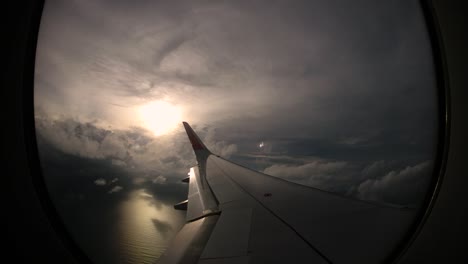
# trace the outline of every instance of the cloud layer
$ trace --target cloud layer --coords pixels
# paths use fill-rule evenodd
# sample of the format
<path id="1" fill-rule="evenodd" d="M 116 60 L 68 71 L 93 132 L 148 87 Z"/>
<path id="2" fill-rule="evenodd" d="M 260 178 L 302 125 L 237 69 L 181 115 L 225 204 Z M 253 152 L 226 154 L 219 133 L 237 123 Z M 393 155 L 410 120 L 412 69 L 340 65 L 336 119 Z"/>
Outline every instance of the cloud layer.
<path id="1" fill-rule="evenodd" d="M 428 185 L 427 178 L 431 176 L 432 172 L 432 165 L 430 161 L 426 161 L 412 166 L 407 166 L 400 170 L 392 170 L 379 177 L 371 179 L 367 179 L 357 186 L 356 191 L 359 198 L 366 200 L 383 201 L 392 202 L 398 204 L 402 204 L 413 205 L 417 204 L 427 191 Z"/>

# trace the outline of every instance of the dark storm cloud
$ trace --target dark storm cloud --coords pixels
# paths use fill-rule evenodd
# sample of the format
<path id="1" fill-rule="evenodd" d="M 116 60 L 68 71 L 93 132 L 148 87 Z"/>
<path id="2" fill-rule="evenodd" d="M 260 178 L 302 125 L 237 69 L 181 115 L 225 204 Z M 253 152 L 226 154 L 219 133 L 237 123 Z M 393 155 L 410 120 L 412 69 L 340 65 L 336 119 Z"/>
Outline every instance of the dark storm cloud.
<path id="1" fill-rule="evenodd" d="M 365 200 L 384 201 L 390 201 L 397 204 L 407 204 L 415 206 L 425 194 L 428 186 L 428 181 L 424 178 L 431 174 L 432 170 L 432 163 L 427 161 L 413 166 L 408 166 L 403 169 L 390 171 L 378 178 L 372 179 L 367 179 L 357 186 L 356 191 L 358 197 Z"/>
<path id="2" fill-rule="evenodd" d="M 161 164 L 156 171 L 151 167 L 144 167 L 145 163 L 141 163 L 136 169 L 132 163 L 115 163 L 117 154 L 108 151 L 108 156 L 100 156 L 88 151 L 68 154 L 62 151 L 70 150 L 61 142 L 54 147 L 52 142 L 45 141 L 42 136 L 47 126 L 53 124 L 41 122 L 37 120 L 41 153 L 45 172 L 53 189 L 64 191 L 58 199 L 62 201 L 77 202 L 83 199 L 93 199 L 92 195 L 101 195 L 106 192 L 115 193 L 127 189 L 143 188 L 156 199 L 150 198 L 154 207 L 161 208 L 161 203 L 172 205 L 186 198 L 187 194 L 187 185 L 179 182 L 185 175 L 190 165 L 181 163 L 182 157 L 171 155 L 161 158 Z M 415 164 L 408 160 L 403 159 L 390 161 L 380 160 L 373 162 L 354 162 L 350 160 L 334 160 L 304 155 L 292 156 L 258 152 L 245 160 L 234 155 L 233 159 L 269 174 L 287 179 L 292 181 L 359 198 L 397 204 L 417 204 L 423 196 L 425 190 L 424 186 L 431 167 L 428 161 Z M 59 127 L 66 131 L 65 135 L 69 142 L 75 139 L 103 144 L 106 139 L 95 135 L 110 135 L 114 133 L 118 133 L 119 144 L 125 145 L 130 154 L 133 147 L 138 146 L 137 142 L 144 146 L 152 142 L 145 139 L 143 130 L 135 130 L 106 133 L 90 124 L 81 124 L 71 120 L 61 122 L 53 122 L 54 132 Z M 122 179 L 119 185 L 110 186 L 108 191 L 103 191 L 97 188 L 91 189 L 92 183 L 96 185 L 104 185 L 116 182 L 116 176 Z M 203 139 L 209 139 L 212 130 L 204 129 L 201 134 Z M 170 172 L 165 176 L 159 175 L 160 170 Z M 191 161 L 190 155 L 182 159 Z M 55 147 L 63 147 L 60 151 Z M 186 149 L 191 150 L 187 143 Z M 67 173 L 71 169 L 74 173 Z M 117 150 L 120 148 L 109 148 Z"/>
<path id="3" fill-rule="evenodd" d="M 66 196 L 78 197 L 82 194 L 88 195 L 116 194 L 122 192 L 126 193 L 137 188 L 143 188 L 157 199 L 157 204 L 167 204 L 172 205 L 186 199 L 188 186 L 179 181 L 187 176 L 190 167 L 197 164 L 189 142 L 184 132 L 178 136 L 180 141 L 173 141 L 173 136 L 165 142 L 154 142 L 147 137 L 147 132 L 140 129 L 119 130 L 113 131 L 97 127 L 89 123 L 83 124 L 71 119 L 53 121 L 42 119 L 36 119 L 36 124 L 42 161 L 47 182 L 53 186 L 54 192 L 57 192 L 57 199 L 63 201 Z M 220 141 L 217 146 L 207 137 L 206 144 L 217 153 L 228 153 L 233 147 Z M 106 190 L 94 187 L 109 186 Z M 73 170 L 72 174 L 66 171 Z"/>
<path id="4" fill-rule="evenodd" d="M 307 120 L 322 127 L 322 131 L 334 130 L 336 121 L 344 122 L 348 118 L 351 122 L 380 119 L 382 98 L 401 93 L 394 88 L 412 90 L 401 86 L 401 82 L 408 85 L 430 75 L 428 48 L 420 45 L 427 38 L 422 32 L 421 17 L 413 15 L 418 11 L 415 3 L 399 2 L 368 3 L 364 5 L 328 2 L 324 4 L 310 2 L 293 4 L 286 2 L 253 4 L 210 2 L 201 3 L 159 2 L 156 7 L 148 4 L 108 6 L 104 3 L 82 4 L 78 10 L 83 10 L 70 19 L 72 29 L 86 30 L 87 34 L 79 37 L 81 41 L 90 42 L 100 47 L 99 52 L 88 50 L 89 63 L 85 57 L 77 57 L 74 63 L 92 66 L 87 70 L 81 71 L 102 83 L 111 85 L 114 92 L 124 89 L 126 96 L 148 97 L 157 98 L 169 94 L 178 100 L 190 98 L 203 105 L 205 110 L 189 105 L 190 109 L 206 119 L 213 109 L 217 111 L 216 119 L 232 119 L 228 114 L 242 107 L 246 110 L 233 116 L 254 117 L 250 122 L 260 123 L 267 129 L 279 129 L 286 119 Z M 67 50 L 76 45 L 68 43 L 55 50 Z M 101 23 L 89 24 L 89 17 L 100 19 Z M 354 109 L 349 117 L 343 117 L 350 108 Z M 134 23 L 133 13 L 138 15 L 139 23 Z M 112 24 L 117 17 L 121 22 Z M 111 40 L 118 37 L 118 42 Z"/>
<path id="5" fill-rule="evenodd" d="M 56 120 L 51 120 L 43 118 L 36 118 L 36 127 L 38 134 L 53 147 L 65 153 L 84 158 L 100 160 L 107 162 L 124 171 L 130 171 L 135 175 L 134 179 L 143 178 L 138 182 L 147 181 L 154 181 L 159 177 L 159 182 L 169 178 L 181 179 L 186 177 L 186 174 L 191 166 L 195 165 L 194 155 L 185 132 L 180 131 L 169 137 L 160 137 L 156 139 L 150 136 L 146 130 L 132 127 L 125 130 L 112 130 L 99 127 L 95 124 L 89 123 L 81 123 L 74 119 Z M 209 128 L 206 134 L 202 133 L 205 139 L 205 143 L 216 153 L 220 153 L 227 157 L 236 150 L 236 145 L 229 144 L 224 141 L 214 141 L 210 138 L 213 133 Z M 115 181 L 114 177 L 107 178 L 107 182 Z"/>
<path id="6" fill-rule="evenodd" d="M 85 204 L 93 204 L 93 208 L 109 208 L 121 201 L 128 199 L 127 194 L 133 190 L 140 189 L 144 189 L 152 196 L 158 200 L 151 198 L 152 202 L 151 204 L 159 208 L 163 204 L 171 206 L 179 202 L 187 197 L 187 185 L 179 181 L 186 176 L 187 168 L 183 174 L 178 176 L 177 171 L 170 175 L 174 179 L 168 179 L 162 176 L 154 176 L 154 178 L 146 178 L 139 184 L 135 184 L 134 179 L 143 176 L 149 177 L 150 173 L 145 174 L 144 168 L 133 170 L 127 167 L 113 164 L 111 159 L 99 159 L 74 155 L 62 151 L 54 146 L 38 133 L 38 145 L 40 152 L 40 158 L 43 171 L 49 192 L 53 198 L 61 212 L 67 215 L 74 215 L 74 208 L 81 207 Z"/>
<path id="7" fill-rule="evenodd" d="M 344 161 L 328 161 L 317 159 L 300 165 L 284 164 L 273 164 L 263 170 L 264 173 L 287 179 L 292 181 L 311 186 L 318 186 L 322 189 L 332 191 L 344 193 L 346 188 L 356 180 L 355 174 L 351 165 Z"/>
<path id="8" fill-rule="evenodd" d="M 287 163 L 272 163 L 263 170 L 264 173 L 280 177 L 295 182 L 353 197 L 358 199 L 369 200 L 390 204 L 410 206 L 414 207 L 418 206 L 424 197 L 428 186 L 428 178 L 432 172 L 432 165 L 431 161 L 424 161 L 410 165 L 404 160 L 400 160 L 396 162 L 377 161 L 366 166 L 362 166 L 346 161 L 338 161 L 318 159 L 310 159 L 310 160 L 298 165 Z"/>
<path id="9" fill-rule="evenodd" d="M 106 189 L 113 178 L 117 177 L 122 179 L 126 179 L 130 177 L 128 172 L 112 165 L 110 161 L 90 158 L 80 157 L 66 153 L 56 148 L 38 133 L 38 138 L 39 155 L 44 176 L 48 191 L 60 212 L 63 213 L 65 218 L 74 222 L 82 218 L 89 217 L 85 215 L 77 215 L 77 209 L 86 204 L 93 204 L 92 208 L 104 207 L 108 207 L 125 198 L 125 192 L 115 196 L 109 196 Z M 128 179 L 121 183 L 124 186 L 129 186 Z"/>

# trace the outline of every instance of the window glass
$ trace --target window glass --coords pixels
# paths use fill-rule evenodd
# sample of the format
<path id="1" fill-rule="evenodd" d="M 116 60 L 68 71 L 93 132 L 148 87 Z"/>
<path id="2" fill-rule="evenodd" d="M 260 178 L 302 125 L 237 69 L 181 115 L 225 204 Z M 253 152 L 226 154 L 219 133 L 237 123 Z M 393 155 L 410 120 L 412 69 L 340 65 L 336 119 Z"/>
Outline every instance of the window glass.
<path id="1" fill-rule="evenodd" d="M 166 249 L 169 242 L 184 224 L 185 213 L 173 209 L 173 205 L 187 198 L 187 185 L 180 182 L 196 161 L 181 122 L 189 122 L 212 152 L 250 168 L 295 182 L 359 199 L 418 209 L 429 189 L 436 148 L 438 120 L 437 91 L 431 46 L 421 7 L 418 1 L 200 1 L 47 1 L 43 12 L 37 48 L 35 75 L 35 121 L 41 162 L 48 191 L 66 226 L 87 255 L 97 263 L 153 263 Z"/>

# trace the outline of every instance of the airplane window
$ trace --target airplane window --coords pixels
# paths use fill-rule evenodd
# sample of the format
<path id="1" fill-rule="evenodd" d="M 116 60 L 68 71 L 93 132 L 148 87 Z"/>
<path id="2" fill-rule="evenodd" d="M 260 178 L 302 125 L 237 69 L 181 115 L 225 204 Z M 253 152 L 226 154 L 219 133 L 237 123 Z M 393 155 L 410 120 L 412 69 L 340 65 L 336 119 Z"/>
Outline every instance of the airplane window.
<path id="1" fill-rule="evenodd" d="M 38 40 L 35 71 L 35 120 L 40 159 L 48 192 L 64 223 L 76 242 L 94 263 L 154 263 L 167 249 L 170 243 L 185 223 L 186 213 L 172 207 L 187 198 L 188 184 L 181 182 L 197 161 L 182 123 L 187 120 L 212 153 L 257 171 L 344 197 L 407 210 L 412 214 L 401 225 L 401 234 L 411 226 L 431 189 L 437 149 L 439 113 L 436 73 L 429 34 L 419 1 L 293 1 L 266 2 L 118 1 L 47 1 L 44 8 Z M 270 199 L 276 198 L 275 191 L 267 191 L 264 196 Z"/>

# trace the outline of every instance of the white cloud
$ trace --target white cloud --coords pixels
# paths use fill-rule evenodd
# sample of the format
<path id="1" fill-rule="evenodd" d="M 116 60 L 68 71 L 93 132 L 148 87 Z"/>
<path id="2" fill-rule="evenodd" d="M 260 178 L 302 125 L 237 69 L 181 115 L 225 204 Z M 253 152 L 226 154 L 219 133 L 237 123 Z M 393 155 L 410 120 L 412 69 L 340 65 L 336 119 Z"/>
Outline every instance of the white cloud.
<path id="1" fill-rule="evenodd" d="M 233 154 L 237 152 L 237 145 L 235 144 L 229 143 L 223 140 L 217 140 L 215 139 L 216 135 L 216 131 L 213 127 L 209 127 L 207 132 L 205 136 L 202 140 L 210 151 L 225 158 L 228 158 Z"/>
<path id="2" fill-rule="evenodd" d="M 117 178 L 115 178 L 111 180 L 111 183 L 114 183 L 118 181 L 120 179 Z"/>
<path id="3" fill-rule="evenodd" d="M 155 184 L 162 184 L 166 183 L 167 179 L 167 178 L 161 175 L 158 176 L 154 179 L 151 181 Z"/>
<path id="4" fill-rule="evenodd" d="M 233 154 L 237 152 L 237 145 L 235 144 L 227 144 L 223 141 L 221 142 L 219 142 L 215 143 L 215 148 L 214 148 L 216 153 L 223 157 L 228 158 Z"/>
<path id="5" fill-rule="evenodd" d="M 108 193 L 115 193 L 120 191 L 124 188 L 120 186 L 116 186 L 112 188 Z"/>
<path id="6" fill-rule="evenodd" d="M 96 180 L 95 179 L 94 183 L 99 186 L 103 186 L 106 185 L 106 180 L 102 178 L 100 178 Z"/>

